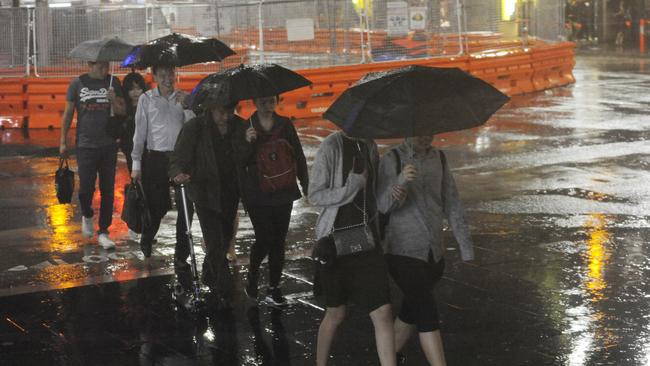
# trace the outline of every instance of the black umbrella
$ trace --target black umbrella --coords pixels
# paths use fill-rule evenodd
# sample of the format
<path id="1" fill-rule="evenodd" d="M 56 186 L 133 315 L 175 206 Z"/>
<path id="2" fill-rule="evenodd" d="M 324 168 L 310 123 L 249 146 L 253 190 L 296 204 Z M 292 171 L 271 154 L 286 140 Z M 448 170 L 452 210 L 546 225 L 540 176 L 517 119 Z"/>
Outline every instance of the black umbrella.
<path id="1" fill-rule="evenodd" d="M 153 40 L 143 45 L 138 46 L 129 54 L 123 60 L 122 67 L 129 67 L 144 68 L 157 65 L 166 65 L 183 66 L 200 63 L 220 61 L 231 55 L 236 53 L 222 42 L 213 38 L 193 36 L 177 33 L 172 34 L 159 38 Z"/>
<path id="2" fill-rule="evenodd" d="M 209 103 L 214 102 L 224 105 L 243 100 L 276 95 L 310 85 L 311 82 L 299 74 L 276 64 L 269 64 L 265 65 L 242 65 L 217 73 L 209 75 L 199 82 L 190 95 L 189 105 L 195 110 L 199 110 Z"/>
<path id="3" fill-rule="evenodd" d="M 291 70 L 276 64 L 257 64 L 249 66 L 251 69 L 260 73 L 267 77 L 274 86 L 276 90 L 276 94 L 280 94 L 308 86 L 312 84 L 308 79 L 297 73 Z"/>
<path id="4" fill-rule="evenodd" d="M 82 42 L 70 51 L 69 55 L 70 57 L 92 62 L 100 62 L 121 61 L 131 52 L 134 46 L 124 41 L 118 37 L 107 37 L 99 40 L 90 40 Z"/>
<path id="5" fill-rule="evenodd" d="M 476 127 L 486 122 L 509 98 L 489 84 L 457 68 L 436 68 L 420 66 L 409 66 L 385 72 L 369 73 L 342 94 L 325 113 L 324 117 L 334 122 L 350 136 L 369 138 L 393 138 L 430 135 Z"/>

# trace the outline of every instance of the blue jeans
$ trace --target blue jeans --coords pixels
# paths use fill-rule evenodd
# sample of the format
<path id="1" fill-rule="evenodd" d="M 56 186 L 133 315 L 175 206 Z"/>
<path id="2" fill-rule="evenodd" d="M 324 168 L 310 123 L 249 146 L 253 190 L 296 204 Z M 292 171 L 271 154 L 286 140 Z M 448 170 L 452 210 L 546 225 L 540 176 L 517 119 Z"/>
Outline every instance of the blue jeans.
<path id="1" fill-rule="evenodd" d="M 94 211 L 92 207 L 92 203 L 97 177 L 99 174 L 99 185 L 101 197 L 99 224 L 99 233 L 108 233 L 108 229 L 112 223 L 114 196 L 115 177 L 117 156 L 117 144 L 96 148 L 77 148 L 77 158 L 78 172 L 80 184 L 78 194 L 83 217 L 93 217 Z"/>

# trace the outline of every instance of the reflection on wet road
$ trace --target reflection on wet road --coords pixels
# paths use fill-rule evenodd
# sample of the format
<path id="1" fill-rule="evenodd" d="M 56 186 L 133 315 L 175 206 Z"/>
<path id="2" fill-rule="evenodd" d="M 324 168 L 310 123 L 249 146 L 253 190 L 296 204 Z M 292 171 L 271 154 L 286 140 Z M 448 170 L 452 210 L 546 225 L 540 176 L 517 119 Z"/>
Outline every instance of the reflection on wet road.
<path id="1" fill-rule="evenodd" d="M 585 58 L 578 60 L 575 85 L 532 95 L 517 97 L 482 128 L 439 136 L 434 143 L 446 151 L 469 215 L 478 255 L 477 265 L 460 264 L 451 233 L 447 233 L 449 265 L 437 291 L 443 323 L 442 328 L 449 365 L 650 365 L 650 186 L 650 120 L 648 116 L 650 75 L 644 60 Z M 3 131 L 0 165 L 0 253 L 0 301 L 3 310 L 0 328 L 0 351 L 12 355 L 12 360 L 101 364 L 102 355 L 89 355 L 87 350 L 103 342 L 117 348 L 115 359 L 126 364 L 215 364 L 224 365 L 313 364 L 314 344 L 322 307 L 311 295 L 312 266 L 308 260 L 317 210 L 301 200 L 295 204 L 288 241 L 288 261 L 284 283 L 291 305 L 285 312 L 247 305 L 241 293 L 233 315 L 213 315 L 205 325 L 178 322 L 165 287 L 170 280 L 173 249 L 175 211 L 166 216 L 152 258 L 144 260 L 137 243 L 126 241 L 126 228 L 119 218 L 123 186 L 128 179 L 123 158 L 118 171 L 112 235 L 119 239 L 117 250 L 108 252 L 81 237 L 78 205 L 57 205 L 52 185 L 57 158 L 44 154 L 12 156 L 10 133 Z M 334 365 L 374 365 L 372 329 L 366 315 L 353 311 L 334 348 Z M 246 214 L 240 209 L 240 229 L 237 236 L 235 273 L 239 285 L 245 276 L 248 251 L 254 235 Z M 334 129 L 326 121 L 300 121 L 296 123 L 310 162 L 320 141 Z M 46 131 L 35 133 L 31 144 L 55 144 L 59 136 Z M 415 340 L 407 348 L 412 365 L 424 364 Z M 396 141 L 380 141 L 382 150 Z M 85 329 L 83 325 L 89 316 L 95 320 Z M 92 340 L 80 340 L 96 329 Z M 200 238 L 200 229 L 194 225 L 195 236 Z M 34 346 L 43 351 L 28 354 Z"/>

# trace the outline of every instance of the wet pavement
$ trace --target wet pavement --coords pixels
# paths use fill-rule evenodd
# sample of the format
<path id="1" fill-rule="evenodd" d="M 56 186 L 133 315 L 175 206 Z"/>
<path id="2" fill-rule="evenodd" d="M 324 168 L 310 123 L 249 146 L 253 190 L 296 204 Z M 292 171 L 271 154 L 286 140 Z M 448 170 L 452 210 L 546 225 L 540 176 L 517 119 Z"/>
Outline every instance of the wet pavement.
<path id="1" fill-rule="evenodd" d="M 650 171 L 650 118 L 646 117 L 650 101 L 650 62 L 643 59 L 584 57 L 578 59 L 575 85 L 515 98 L 483 128 L 440 136 L 434 144 L 446 150 L 470 219 L 477 255 L 476 264 L 461 264 L 451 233 L 447 232 L 448 267 L 436 291 L 448 364 L 454 365 L 650 365 Z M 55 155 L 58 131 L 35 131 L 26 136 L 20 131 L 1 131 L 0 183 L 0 365 L 314 365 L 316 332 L 323 313 L 320 302 L 311 295 L 312 265 L 308 258 L 317 211 L 302 200 L 295 204 L 288 241 L 288 259 L 283 280 L 290 305 L 281 311 L 247 302 L 241 290 L 254 231 L 242 210 L 236 246 L 238 258 L 234 268 L 238 291 L 233 313 L 210 312 L 207 319 L 196 320 L 174 309 L 168 286 L 171 281 L 175 211 L 167 215 L 151 259 L 144 260 L 136 243 L 126 241 L 126 229 L 118 214 L 123 200 L 122 189 L 117 187 L 112 235 L 119 240 L 117 250 L 107 252 L 81 237 L 78 205 L 57 205 L 52 182 L 57 162 Z M 334 345 L 331 365 L 377 365 L 369 317 L 353 307 Z M 323 121 L 298 121 L 298 127 L 309 161 L 332 126 Z M 406 348 L 409 365 L 426 365 L 415 337 Z M 121 158 L 116 186 L 121 188 L 128 179 L 124 162 Z M 200 237 L 199 225 L 194 225 L 195 237 Z M 393 291 L 396 303 L 400 293 Z"/>

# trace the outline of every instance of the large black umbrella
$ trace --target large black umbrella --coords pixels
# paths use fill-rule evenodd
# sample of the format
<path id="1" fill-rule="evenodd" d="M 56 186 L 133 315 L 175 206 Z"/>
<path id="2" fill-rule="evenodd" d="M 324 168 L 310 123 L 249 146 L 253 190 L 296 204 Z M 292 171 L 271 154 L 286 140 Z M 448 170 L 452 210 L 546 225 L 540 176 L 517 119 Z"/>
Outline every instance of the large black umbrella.
<path id="1" fill-rule="evenodd" d="M 107 37 L 99 40 L 90 40 L 82 42 L 70 51 L 69 55 L 70 57 L 92 62 L 99 62 L 122 61 L 132 50 L 134 46 L 124 41 L 118 37 Z"/>
<path id="2" fill-rule="evenodd" d="M 217 73 L 209 75 L 199 82 L 190 95 L 189 105 L 195 110 L 202 109 L 206 102 L 216 102 L 224 105 L 243 100 L 276 95 L 310 85 L 309 80 L 291 70 L 275 64 L 262 64 L 258 65 L 242 65 Z"/>
<path id="3" fill-rule="evenodd" d="M 231 55 L 236 53 L 222 42 L 213 38 L 193 36 L 177 33 L 174 33 L 158 38 L 137 47 L 123 59 L 122 67 L 127 67 L 144 68 L 157 65 L 166 65 L 183 66 L 200 63 L 220 61 Z"/>
<path id="4" fill-rule="evenodd" d="M 325 113 L 324 117 L 334 122 L 350 136 L 369 138 L 393 138 L 430 135 L 476 127 L 486 122 L 509 98 L 489 84 L 457 68 L 436 68 L 420 66 L 409 66 L 385 72 L 369 73 L 342 94 Z"/>

